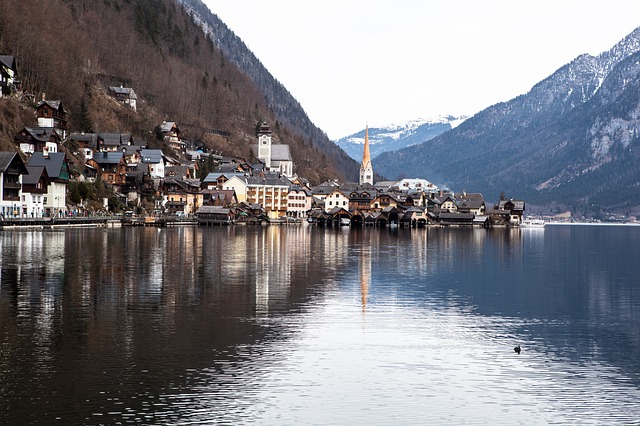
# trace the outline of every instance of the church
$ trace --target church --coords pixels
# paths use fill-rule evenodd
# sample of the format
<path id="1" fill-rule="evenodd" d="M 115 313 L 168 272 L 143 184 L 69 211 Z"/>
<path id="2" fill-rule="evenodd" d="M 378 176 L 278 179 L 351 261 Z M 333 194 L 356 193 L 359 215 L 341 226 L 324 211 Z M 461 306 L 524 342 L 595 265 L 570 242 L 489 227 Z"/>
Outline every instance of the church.
<path id="1" fill-rule="evenodd" d="M 269 172 L 277 172 L 288 178 L 293 178 L 293 162 L 288 144 L 272 144 L 272 131 L 265 120 L 258 131 L 258 144 L 254 146 L 254 153 L 257 157 L 265 166 L 265 170 Z"/>
<path id="2" fill-rule="evenodd" d="M 373 169 L 370 156 L 370 151 L 368 135 L 368 124 L 365 131 L 365 138 L 363 156 L 360 169 L 359 180 L 360 186 L 367 183 L 373 185 Z"/>

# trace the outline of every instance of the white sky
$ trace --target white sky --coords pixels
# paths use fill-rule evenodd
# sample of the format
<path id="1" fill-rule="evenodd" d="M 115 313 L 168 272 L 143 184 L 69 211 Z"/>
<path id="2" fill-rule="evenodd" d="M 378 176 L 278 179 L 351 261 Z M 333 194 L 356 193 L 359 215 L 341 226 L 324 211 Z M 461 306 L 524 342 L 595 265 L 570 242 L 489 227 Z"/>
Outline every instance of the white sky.
<path id="1" fill-rule="evenodd" d="M 610 48 L 640 25 L 640 0 L 545 0 L 525 1 L 503 0 L 394 0 L 202 0 L 247 46 L 300 103 L 312 121 L 334 140 L 369 127 L 443 115 L 472 115 L 495 103 L 509 100 L 530 90 L 532 86 L 584 52 L 596 55 Z"/>

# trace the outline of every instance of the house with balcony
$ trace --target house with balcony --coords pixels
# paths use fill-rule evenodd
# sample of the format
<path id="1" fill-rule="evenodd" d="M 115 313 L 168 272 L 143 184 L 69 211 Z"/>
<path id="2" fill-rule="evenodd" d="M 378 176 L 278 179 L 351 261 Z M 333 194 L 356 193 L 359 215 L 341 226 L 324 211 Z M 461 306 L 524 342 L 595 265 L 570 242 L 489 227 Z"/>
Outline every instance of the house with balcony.
<path id="1" fill-rule="evenodd" d="M 44 199 L 44 210 L 46 216 L 56 216 L 63 215 L 66 211 L 66 191 L 70 176 L 70 170 L 65 153 L 48 153 L 36 152 L 31 157 L 28 166 L 41 166 L 46 168 L 47 175 L 49 176 L 50 182 L 47 188 L 47 193 Z"/>
<path id="2" fill-rule="evenodd" d="M 159 127 L 161 133 L 164 141 L 177 153 L 186 153 L 186 144 L 182 141 L 181 136 L 181 132 L 179 128 L 175 122 L 169 121 L 171 122 L 164 121 Z"/>
<path id="3" fill-rule="evenodd" d="M 62 140 L 62 135 L 59 130 L 52 127 L 25 127 L 13 138 L 16 144 L 24 154 L 31 155 L 36 152 L 54 153 L 57 152 Z"/>
<path id="4" fill-rule="evenodd" d="M 340 188 L 335 188 L 325 197 L 324 202 L 324 211 L 328 213 L 333 210 L 337 207 L 348 211 L 350 199 L 349 198 L 349 194 L 344 191 Z"/>
<path id="5" fill-rule="evenodd" d="M 289 189 L 287 197 L 287 216 L 293 218 L 306 218 L 307 212 L 312 208 L 312 195 L 310 189 L 296 185 L 292 185 Z"/>
<path id="6" fill-rule="evenodd" d="M 373 185 L 365 183 L 366 184 L 346 184 L 341 186 L 341 189 L 346 193 L 348 193 L 349 201 L 349 211 L 358 211 L 362 213 L 366 213 L 372 210 L 372 205 L 373 201 L 378 195 L 378 191 Z"/>
<path id="7" fill-rule="evenodd" d="M 127 172 L 128 170 L 125 158 L 122 152 L 96 152 L 92 158 L 86 161 L 87 165 L 91 166 L 97 170 L 102 181 L 108 184 L 121 187 L 127 183 Z"/>
<path id="8" fill-rule="evenodd" d="M 203 195 L 200 189 L 199 182 L 191 180 L 186 180 L 170 178 L 164 178 L 162 186 L 164 212 L 173 215 L 193 215 L 203 204 Z"/>
<path id="9" fill-rule="evenodd" d="M 66 132 L 68 128 L 67 117 L 67 112 L 64 108 L 61 100 L 49 100 L 43 99 L 36 107 L 36 113 L 38 126 L 43 127 L 51 127 L 60 130 L 62 140 L 66 139 Z"/>
<path id="10" fill-rule="evenodd" d="M 17 91 L 19 85 L 16 79 L 17 71 L 16 62 L 14 57 L 9 55 L 0 55 L 0 97 L 8 96 Z"/>
<path id="11" fill-rule="evenodd" d="M 42 217 L 45 215 L 45 200 L 47 196 L 48 188 L 51 182 L 44 166 L 27 166 L 28 174 L 23 175 L 22 180 L 22 194 L 21 198 L 22 204 L 22 216 L 31 218 Z"/>
<path id="12" fill-rule="evenodd" d="M 165 158 L 162 150 L 156 149 L 142 149 L 140 152 L 140 162 L 146 170 L 146 172 L 150 177 L 155 178 L 161 178 L 161 179 L 165 177 Z"/>
<path id="13" fill-rule="evenodd" d="M 1 195 L 0 204 L 0 212 L 3 218 L 22 216 L 23 212 L 22 207 L 21 193 L 22 187 L 22 176 L 28 173 L 27 168 L 19 154 L 16 152 L 0 152 L 0 191 Z"/>
<path id="14" fill-rule="evenodd" d="M 117 101 L 122 103 L 130 107 L 134 112 L 137 111 L 137 95 L 132 88 L 126 88 L 121 85 L 120 87 L 114 86 L 108 88 L 109 94 L 114 97 Z"/>
<path id="15" fill-rule="evenodd" d="M 485 215 L 486 207 L 483 195 L 480 193 L 468 193 L 464 190 L 461 194 L 456 194 L 455 200 L 457 207 L 457 211 L 463 213 L 473 213 L 475 217 Z"/>

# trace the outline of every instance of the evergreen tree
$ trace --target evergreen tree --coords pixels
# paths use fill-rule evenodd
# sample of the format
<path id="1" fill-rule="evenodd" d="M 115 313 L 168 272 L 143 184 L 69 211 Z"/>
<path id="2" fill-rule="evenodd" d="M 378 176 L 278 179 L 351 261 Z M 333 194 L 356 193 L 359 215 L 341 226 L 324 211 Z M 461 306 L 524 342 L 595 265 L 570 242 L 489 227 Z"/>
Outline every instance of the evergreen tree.
<path id="1" fill-rule="evenodd" d="M 84 98 L 82 98 L 80 106 L 80 131 L 86 133 L 93 133 L 93 124 L 91 119 L 89 115 L 88 109 Z"/>

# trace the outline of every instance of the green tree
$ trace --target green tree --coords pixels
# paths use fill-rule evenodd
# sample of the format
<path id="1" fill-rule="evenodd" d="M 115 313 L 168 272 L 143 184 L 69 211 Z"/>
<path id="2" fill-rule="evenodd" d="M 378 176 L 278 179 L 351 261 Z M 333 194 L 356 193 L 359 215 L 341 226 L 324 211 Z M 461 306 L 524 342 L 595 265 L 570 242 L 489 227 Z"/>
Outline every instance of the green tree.
<path id="1" fill-rule="evenodd" d="M 87 133 L 93 133 L 93 124 L 91 119 L 89 115 L 89 111 L 84 98 L 80 102 L 80 131 Z"/>

